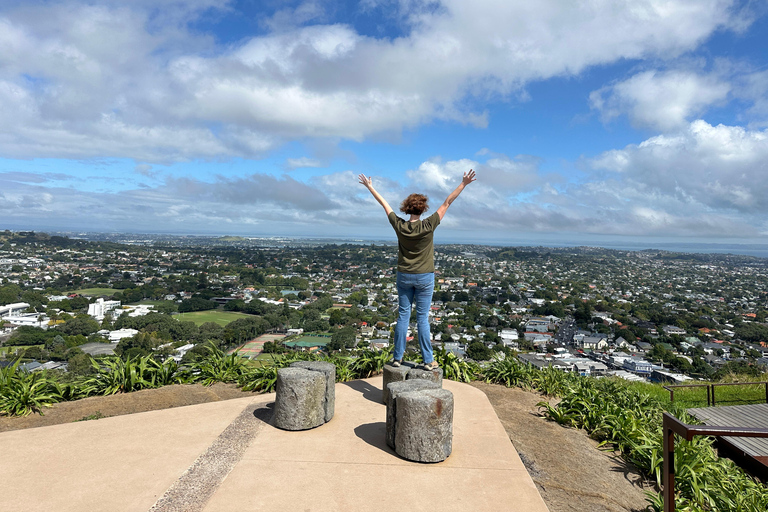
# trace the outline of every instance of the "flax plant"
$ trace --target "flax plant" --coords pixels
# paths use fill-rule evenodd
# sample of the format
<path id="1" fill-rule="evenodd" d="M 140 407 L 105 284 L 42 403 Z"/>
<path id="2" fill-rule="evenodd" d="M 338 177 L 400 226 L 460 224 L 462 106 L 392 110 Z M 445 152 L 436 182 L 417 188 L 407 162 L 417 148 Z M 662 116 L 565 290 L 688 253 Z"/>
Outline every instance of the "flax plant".
<path id="1" fill-rule="evenodd" d="M 439 366 L 443 369 L 444 374 L 444 378 L 460 382 L 470 382 L 475 379 L 479 371 L 479 366 L 475 363 L 469 362 L 457 356 L 453 353 L 442 348 L 438 348 L 433 351 L 434 360 L 438 362 Z"/>
<path id="2" fill-rule="evenodd" d="M 207 352 L 205 356 L 190 365 L 194 381 L 200 382 L 207 386 L 209 386 L 216 382 L 234 383 L 239 381 L 252 370 L 247 359 L 243 357 L 236 351 L 228 355 L 215 345 L 210 343 L 205 346 Z"/>
<path id="3" fill-rule="evenodd" d="M 82 387 L 83 392 L 86 396 L 99 395 L 108 395 L 131 392 L 159 386 L 155 373 L 161 365 L 148 356 L 135 356 L 124 361 L 118 357 L 113 357 L 96 360 L 92 360 L 92 364 L 95 370 L 95 374 L 84 381 Z"/>
<path id="4" fill-rule="evenodd" d="M 62 400 L 51 385 L 51 380 L 47 378 L 41 373 L 32 373 L 18 370 L 18 360 L 14 365 L 0 370 L 0 414 L 5 414 L 11 416 L 26 416 L 35 411 L 42 415 L 42 409 Z"/>

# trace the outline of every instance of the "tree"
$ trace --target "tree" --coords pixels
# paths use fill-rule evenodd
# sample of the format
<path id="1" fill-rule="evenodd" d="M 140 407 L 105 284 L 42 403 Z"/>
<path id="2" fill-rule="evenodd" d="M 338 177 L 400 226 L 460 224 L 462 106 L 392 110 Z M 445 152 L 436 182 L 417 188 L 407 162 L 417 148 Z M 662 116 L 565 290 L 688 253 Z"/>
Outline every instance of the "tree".
<path id="1" fill-rule="evenodd" d="M 19 302 L 21 294 L 21 288 L 14 284 L 8 284 L 8 285 L 0 287 L 0 305 L 4 305 Z"/>
<path id="2" fill-rule="evenodd" d="M 280 343 L 268 341 L 263 344 L 262 351 L 264 353 L 284 353 L 288 350 Z"/>
<path id="3" fill-rule="evenodd" d="M 89 375 L 95 371 L 91 363 L 92 359 L 89 355 L 82 352 L 74 355 L 68 359 L 68 372 L 73 375 L 78 376 L 82 376 Z"/>
<path id="4" fill-rule="evenodd" d="M 178 305 L 178 311 L 181 313 L 188 312 L 209 310 L 216 309 L 219 305 L 215 302 L 198 297 L 192 297 L 192 298 L 183 300 L 181 304 Z"/>
<path id="5" fill-rule="evenodd" d="M 345 323 L 345 314 L 343 310 L 339 309 L 333 309 L 330 313 L 329 323 L 334 326 L 341 325 Z"/>
<path id="6" fill-rule="evenodd" d="M 482 343 L 477 341 L 473 341 L 468 345 L 466 350 L 467 356 L 477 361 L 486 360 L 490 359 L 493 355 L 493 351 L 489 349 Z"/>
<path id="7" fill-rule="evenodd" d="M 43 359 L 44 353 L 43 349 L 38 346 L 32 346 L 25 349 L 24 357 L 31 359 L 40 360 L 38 359 Z"/>
<path id="8" fill-rule="evenodd" d="M 355 330 L 351 327 L 344 327 L 333 333 L 330 343 L 326 346 L 331 350 L 340 350 L 344 348 L 352 348 L 355 344 Z"/>
<path id="9" fill-rule="evenodd" d="M 58 325 L 56 328 L 61 332 L 68 335 L 76 335 L 81 334 L 87 336 L 94 333 L 99 330 L 100 326 L 99 323 L 88 315 L 79 315 L 68 320 L 63 324 Z"/>

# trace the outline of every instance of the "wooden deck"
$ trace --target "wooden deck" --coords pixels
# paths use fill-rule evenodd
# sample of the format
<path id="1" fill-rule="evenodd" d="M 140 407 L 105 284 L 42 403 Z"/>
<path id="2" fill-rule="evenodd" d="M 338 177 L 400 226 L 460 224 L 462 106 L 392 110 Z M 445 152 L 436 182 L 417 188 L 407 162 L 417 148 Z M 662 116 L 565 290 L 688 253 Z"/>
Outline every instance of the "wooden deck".
<path id="1" fill-rule="evenodd" d="M 722 406 L 690 409 L 687 411 L 707 426 L 768 428 L 768 404 L 754 404 L 752 405 Z M 764 480 L 768 479 L 768 438 L 728 437 L 719 437 L 719 448 L 741 465 Z"/>

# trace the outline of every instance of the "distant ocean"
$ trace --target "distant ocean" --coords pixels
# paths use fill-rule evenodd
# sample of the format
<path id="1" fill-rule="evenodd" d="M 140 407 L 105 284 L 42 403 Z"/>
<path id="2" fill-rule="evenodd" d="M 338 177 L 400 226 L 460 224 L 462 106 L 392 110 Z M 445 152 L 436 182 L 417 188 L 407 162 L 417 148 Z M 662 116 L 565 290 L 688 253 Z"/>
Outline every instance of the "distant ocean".
<path id="1" fill-rule="evenodd" d="M 720 243 L 692 239 L 672 241 L 668 238 L 606 237 L 602 239 L 598 236 L 590 235 L 575 240 L 572 234 L 567 233 L 546 235 L 538 237 L 518 237 L 505 239 L 481 238 L 473 234 L 461 234 L 454 232 L 435 237 L 436 244 L 458 244 L 515 247 L 549 247 L 556 248 L 579 247 L 600 247 L 608 249 L 632 251 L 657 250 L 686 253 L 721 254 L 729 254 L 768 258 L 768 243 L 753 243 L 747 239 L 735 239 L 728 243 L 724 242 Z M 258 235 L 252 234 L 240 234 L 245 238 L 255 239 L 260 238 L 285 241 L 295 240 L 313 244 L 361 244 L 392 245 L 397 243 L 394 235 L 382 237 L 370 236 L 346 237 L 332 236 L 272 235 L 266 234 Z M 127 236 L 154 238 L 166 236 L 192 236 L 211 237 L 224 236 L 220 233 L 174 233 L 134 234 L 113 232 L 110 237 Z M 93 240 L 105 239 L 106 233 L 84 232 L 65 232 L 50 230 L 51 233 Z"/>
<path id="2" fill-rule="evenodd" d="M 583 240 L 573 241 L 530 239 L 498 240 L 457 238 L 453 237 L 438 238 L 436 234 L 435 244 L 464 244 L 509 247 L 549 247 L 556 248 L 579 247 L 601 247 L 606 249 L 632 251 L 657 250 L 672 252 L 712 254 L 729 254 L 768 258 L 768 244 L 731 243 L 691 242 L 678 242 L 635 240 Z M 389 240 L 357 238 L 306 237 L 287 237 L 289 238 L 315 241 L 321 243 L 384 244 L 389 245 L 395 244 L 396 240 Z"/>
<path id="3" fill-rule="evenodd" d="M 715 254 L 729 254 L 751 256 L 763 258 L 768 258 L 768 244 L 715 243 L 675 242 L 648 242 L 640 240 L 624 241 L 596 241 L 584 240 L 567 242 L 561 241 L 520 240 L 502 242 L 498 241 L 494 242 L 488 241 L 483 242 L 482 245 L 504 246 L 529 246 L 552 247 L 600 247 L 608 249 L 632 251 L 657 250 L 673 252 Z"/>
<path id="4" fill-rule="evenodd" d="M 609 249 L 633 251 L 652 250 L 660 250 L 672 252 L 693 253 L 701 253 L 732 254 L 768 258 L 768 244 L 725 244 L 703 243 L 677 243 L 647 244 L 637 243 L 633 244 L 627 243 L 602 243 L 559 244 L 560 247 L 584 246 L 601 247 Z"/>

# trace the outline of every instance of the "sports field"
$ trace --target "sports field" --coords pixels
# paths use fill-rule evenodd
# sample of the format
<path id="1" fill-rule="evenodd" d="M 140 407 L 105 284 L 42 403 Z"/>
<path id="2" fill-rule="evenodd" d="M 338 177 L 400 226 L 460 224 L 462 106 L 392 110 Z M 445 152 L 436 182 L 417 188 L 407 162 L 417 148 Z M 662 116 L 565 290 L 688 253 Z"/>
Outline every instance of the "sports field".
<path id="1" fill-rule="evenodd" d="M 285 338 L 285 335 L 281 334 L 264 334 L 254 339 L 249 341 L 237 348 L 229 351 L 231 353 L 237 350 L 241 356 L 250 358 L 251 359 L 256 359 L 261 353 L 264 343 L 268 341 L 275 342 Z"/>
<path id="2" fill-rule="evenodd" d="M 121 290 L 109 288 L 88 288 L 84 289 L 80 289 L 68 292 L 66 293 L 74 293 L 85 296 L 101 296 L 103 295 L 110 296 L 114 295 L 117 291 L 121 291 Z"/>
<path id="3" fill-rule="evenodd" d="M 225 326 L 231 322 L 240 318 L 250 317 L 253 316 L 243 313 L 218 310 L 210 310 L 208 311 L 201 311 L 182 313 L 175 316 L 176 319 L 180 321 L 192 321 L 198 326 L 199 326 L 206 322 L 213 322 L 223 326 Z"/>
<path id="4" fill-rule="evenodd" d="M 297 348 L 309 349 L 311 350 L 320 347 L 325 347 L 331 340 L 331 336 L 319 336 L 307 335 L 285 343 L 286 346 Z"/>

